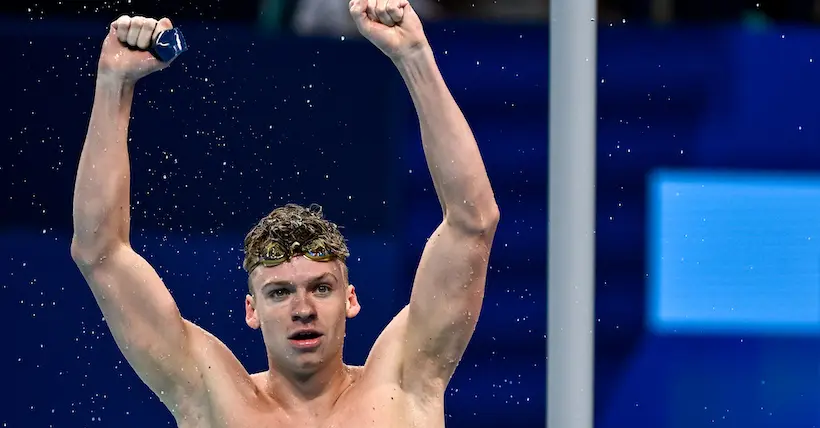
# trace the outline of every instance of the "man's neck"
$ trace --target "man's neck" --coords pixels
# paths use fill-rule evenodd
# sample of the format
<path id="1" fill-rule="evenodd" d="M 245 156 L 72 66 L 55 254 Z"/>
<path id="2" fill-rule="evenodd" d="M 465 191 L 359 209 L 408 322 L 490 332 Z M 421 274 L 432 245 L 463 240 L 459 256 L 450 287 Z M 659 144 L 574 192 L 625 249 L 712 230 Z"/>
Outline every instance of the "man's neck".
<path id="1" fill-rule="evenodd" d="M 309 375 L 290 374 L 278 369 L 272 362 L 266 376 L 267 380 L 266 392 L 284 408 L 298 407 L 304 408 L 307 404 L 309 408 L 322 409 L 330 409 L 337 399 L 352 382 L 350 371 L 339 357 L 332 362 L 321 368 L 316 372 Z"/>

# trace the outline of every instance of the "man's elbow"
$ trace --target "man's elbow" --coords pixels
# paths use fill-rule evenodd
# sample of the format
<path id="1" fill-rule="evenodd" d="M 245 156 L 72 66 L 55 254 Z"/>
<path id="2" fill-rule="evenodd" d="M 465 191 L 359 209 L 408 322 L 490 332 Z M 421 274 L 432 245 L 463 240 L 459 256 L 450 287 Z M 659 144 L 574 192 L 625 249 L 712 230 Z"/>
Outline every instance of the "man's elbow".
<path id="1" fill-rule="evenodd" d="M 75 237 L 72 241 L 70 247 L 70 254 L 72 259 L 78 267 L 82 268 L 95 266 L 103 261 L 108 257 L 116 250 L 118 243 L 111 240 L 105 241 L 83 242 Z"/>
<path id="2" fill-rule="evenodd" d="M 462 210 L 449 210 L 444 220 L 450 225 L 470 234 L 475 234 L 489 236 L 493 236 L 500 219 L 500 210 L 495 200 L 478 205 L 469 206 Z"/>
<path id="3" fill-rule="evenodd" d="M 479 224 L 483 233 L 494 232 L 500 220 L 500 210 L 495 200 L 492 200 L 488 205 L 481 213 L 481 220 Z"/>

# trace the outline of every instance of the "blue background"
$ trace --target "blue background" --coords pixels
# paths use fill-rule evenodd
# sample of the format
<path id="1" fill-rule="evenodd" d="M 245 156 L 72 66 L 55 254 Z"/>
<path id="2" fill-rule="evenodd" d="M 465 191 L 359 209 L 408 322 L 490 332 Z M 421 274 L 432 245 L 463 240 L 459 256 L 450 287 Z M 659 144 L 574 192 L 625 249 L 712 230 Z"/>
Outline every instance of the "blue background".
<path id="1" fill-rule="evenodd" d="M 185 316 L 222 338 L 251 372 L 264 369 L 265 357 L 260 337 L 244 325 L 242 311 L 246 280 L 241 268 L 241 238 L 259 217 L 285 202 L 322 203 L 329 217 L 345 226 L 351 245 L 351 277 L 363 302 L 363 313 L 351 322 L 347 346 L 348 362 L 361 363 L 379 330 L 404 303 L 423 244 L 439 220 L 440 210 L 424 163 L 413 106 L 391 64 L 373 47 L 355 39 L 266 38 L 242 26 L 179 22 L 192 48 L 170 68 L 139 83 L 131 128 L 133 242 L 164 278 Z M 784 26 L 760 30 L 733 26 L 657 28 L 627 24 L 600 28 L 597 243 L 596 418 L 598 427 L 820 427 L 820 342 L 810 331 L 771 329 L 770 318 L 784 313 L 759 306 L 744 310 L 759 321 L 755 329 L 735 323 L 723 332 L 712 315 L 671 329 L 661 326 L 648 301 L 661 294 L 654 249 L 652 182 L 655 169 L 806 172 L 819 166 L 820 31 Z M 5 185 L 0 204 L 0 316 L 12 339 L 0 362 L 9 397 L 3 400 L 0 423 L 7 427 L 172 426 L 172 419 L 120 356 L 90 293 L 69 256 L 73 179 L 91 108 L 96 59 L 107 22 L 33 21 L 0 22 L 5 56 L 0 180 Z M 479 139 L 503 216 L 491 261 L 485 306 L 476 333 L 446 395 L 449 427 L 543 426 L 545 405 L 548 29 L 541 26 L 441 23 L 427 27 L 443 73 Z M 749 295 L 711 291 L 694 275 L 686 298 L 673 302 L 678 313 L 699 314 L 708 301 L 749 306 Z M 679 235 L 694 225 L 692 215 L 719 209 L 716 194 L 693 194 L 698 200 L 660 223 Z M 773 245 L 784 247 L 814 228 L 771 231 L 777 224 L 768 213 L 751 214 L 736 227 L 760 221 Z M 802 300 L 801 282 L 766 283 L 765 293 L 789 305 Z M 804 223 L 818 210 L 815 192 L 776 207 L 775 216 L 796 206 Z M 706 256 L 678 240 L 671 249 L 693 259 Z M 810 308 L 793 307 L 793 318 L 811 324 Z M 716 239 L 723 229 L 692 230 Z M 769 268 L 774 275 L 793 260 Z"/>
<path id="2" fill-rule="evenodd" d="M 650 251 L 650 303 L 648 308 L 654 331 L 663 333 L 736 332 L 786 335 L 820 333 L 820 182 L 816 175 L 787 175 L 767 173 L 675 173 L 663 172 L 652 177 Z"/>

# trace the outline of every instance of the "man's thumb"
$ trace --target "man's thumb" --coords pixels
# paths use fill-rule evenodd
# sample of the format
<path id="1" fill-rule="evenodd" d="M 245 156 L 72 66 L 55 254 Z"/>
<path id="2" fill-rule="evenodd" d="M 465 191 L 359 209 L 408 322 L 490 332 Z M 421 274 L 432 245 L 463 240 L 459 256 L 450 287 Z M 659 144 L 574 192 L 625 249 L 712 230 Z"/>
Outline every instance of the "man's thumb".
<path id="1" fill-rule="evenodd" d="M 168 30 L 173 28 L 173 24 L 171 20 L 166 17 L 159 20 L 156 28 L 161 31 Z"/>

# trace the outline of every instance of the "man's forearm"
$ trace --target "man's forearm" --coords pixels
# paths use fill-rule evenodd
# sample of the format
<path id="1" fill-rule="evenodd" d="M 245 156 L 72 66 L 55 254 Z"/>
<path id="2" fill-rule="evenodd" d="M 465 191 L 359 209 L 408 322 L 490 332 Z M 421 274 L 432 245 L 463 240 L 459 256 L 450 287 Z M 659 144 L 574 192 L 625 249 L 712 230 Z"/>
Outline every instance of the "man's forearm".
<path id="1" fill-rule="evenodd" d="M 127 145 L 128 130 L 134 86 L 120 79 L 101 75 L 97 80 L 93 106 L 87 134 L 80 159 L 75 184 L 73 207 L 74 233 L 73 247 L 91 253 L 86 255 L 99 256 L 111 243 L 128 241 L 130 215 L 130 172 Z"/>
<path id="2" fill-rule="evenodd" d="M 429 46 L 394 61 L 408 88 L 419 118 L 423 146 L 429 169 L 446 218 L 449 222 L 470 228 L 484 228 L 496 220 L 497 208 L 491 186 L 474 136 L 463 114 L 453 98 L 442 77 Z"/>

